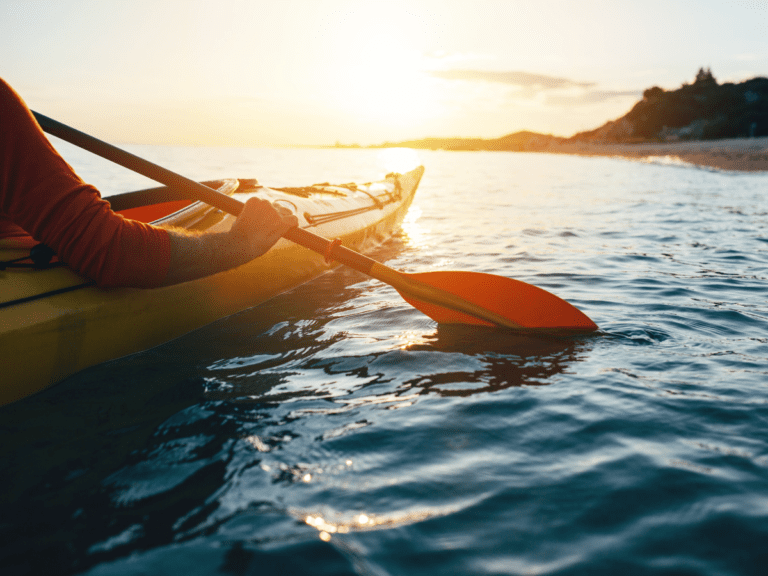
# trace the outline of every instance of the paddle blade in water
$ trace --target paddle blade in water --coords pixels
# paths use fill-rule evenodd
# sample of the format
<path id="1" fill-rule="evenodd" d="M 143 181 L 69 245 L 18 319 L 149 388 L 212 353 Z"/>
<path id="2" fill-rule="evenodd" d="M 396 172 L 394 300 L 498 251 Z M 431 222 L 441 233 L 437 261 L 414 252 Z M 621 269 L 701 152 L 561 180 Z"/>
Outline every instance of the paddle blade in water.
<path id="1" fill-rule="evenodd" d="M 450 293 L 503 317 L 520 326 L 520 330 L 542 332 L 589 332 L 597 329 L 597 325 L 574 306 L 541 288 L 513 279 L 484 273 L 453 271 L 439 271 L 413 274 L 407 274 L 408 278 Z M 447 307 L 418 299 L 404 292 L 399 292 L 406 301 L 439 323 L 448 324 L 458 323 L 493 326 L 493 323 Z"/>

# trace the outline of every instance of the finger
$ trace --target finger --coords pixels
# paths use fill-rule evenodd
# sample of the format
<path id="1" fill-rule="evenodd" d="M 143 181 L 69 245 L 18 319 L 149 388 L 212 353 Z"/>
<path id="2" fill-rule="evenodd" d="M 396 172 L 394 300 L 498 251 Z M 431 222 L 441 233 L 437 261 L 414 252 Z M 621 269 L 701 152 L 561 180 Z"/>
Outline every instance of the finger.
<path id="1" fill-rule="evenodd" d="M 293 211 L 287 207 L 280 204 L 275 201 L 271 204 L 281 216 L 284 217 L 295 215 Z"/>

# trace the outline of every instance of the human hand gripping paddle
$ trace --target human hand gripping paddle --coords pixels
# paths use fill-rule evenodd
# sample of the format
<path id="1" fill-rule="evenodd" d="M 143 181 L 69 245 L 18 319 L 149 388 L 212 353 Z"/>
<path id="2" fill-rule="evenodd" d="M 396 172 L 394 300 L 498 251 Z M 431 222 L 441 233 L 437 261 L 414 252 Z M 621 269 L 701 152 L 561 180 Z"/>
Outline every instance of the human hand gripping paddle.
<path id="1" fill-rule="evenodd" d="M 285 238 L 381 281 L 394 287 L 407 302 L 439 323 L 458 323 L 501 327 L 521 332 L 565 334 L 596 331 L 597 325 L 571 304 L 540 288 L 514 279 L 479 272 L 442 271 L 410 274 L 401 272 L 302 228 L 293 228 L 284 233 Z M 184 192 L 188 198 L 202 201 L 235 216 L 239 216 L 244 204 L 235 199 L 38 113 L 32 112 L 44 131 L 174 189 Z"/>

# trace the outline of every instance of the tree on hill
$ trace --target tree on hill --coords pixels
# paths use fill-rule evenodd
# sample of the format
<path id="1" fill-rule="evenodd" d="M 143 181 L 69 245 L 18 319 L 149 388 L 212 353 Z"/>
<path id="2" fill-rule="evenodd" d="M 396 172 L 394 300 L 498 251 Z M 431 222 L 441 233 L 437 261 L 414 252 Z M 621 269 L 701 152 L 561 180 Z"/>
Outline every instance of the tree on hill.
<path id="1" fill-rule="evenodd" d="M 699 69 L 694 82 L 694 86 L 706 88 L 706 87 L 717 86 L 717 82 L 714 77 L 709 67 L 705 70 L 703 67 Z"/>
<path id="2" fill-rule="evenodd" d="M 654 86 L 654 87 L 647 89 L 643 92 L 643 96 L 644 100 L 656 100 L 664 94 L 664 90 L 658 86 Z"/>

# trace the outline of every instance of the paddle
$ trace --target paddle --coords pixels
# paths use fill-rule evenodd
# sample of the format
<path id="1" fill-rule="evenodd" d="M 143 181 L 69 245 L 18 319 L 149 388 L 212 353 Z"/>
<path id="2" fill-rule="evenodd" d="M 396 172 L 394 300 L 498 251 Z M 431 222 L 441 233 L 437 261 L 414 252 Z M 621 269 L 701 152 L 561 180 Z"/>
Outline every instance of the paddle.
<path id="1" fill-rule="evenodd" d="M 363 255 L 301 228 L 293 228 L 283 236 L 288 239 L 392 286 L 412 305 L 439 323 L 462 323 L 503 327 L 517 331 L 566 333 L 595 331 L 598 327 L 588 317 L 570 304 L 543 289 L 515 280 L 485 273 L 446 271 L 411 274 L 402 273 Z M 38 113 L 32 112 L 44 131 L 174 189 L 182 191 L 190 198 L 202 201 L 235 216 L 241 212 L 243 204 L 235 199 Z"/>

